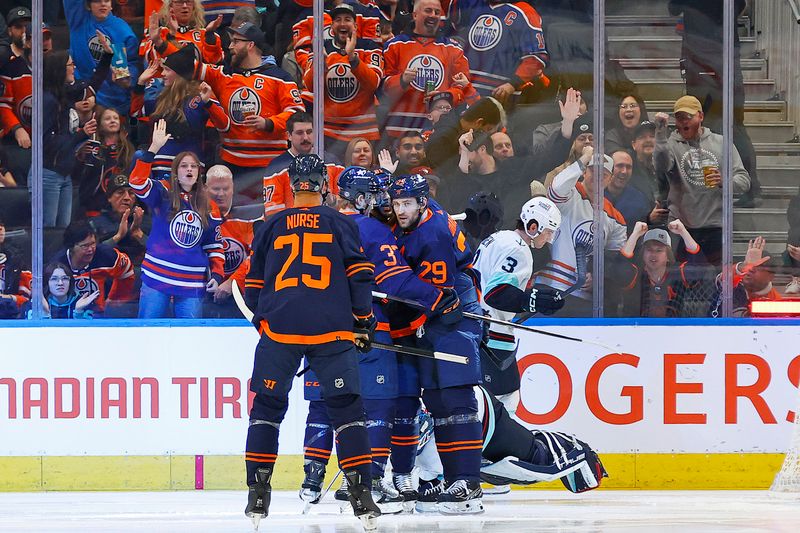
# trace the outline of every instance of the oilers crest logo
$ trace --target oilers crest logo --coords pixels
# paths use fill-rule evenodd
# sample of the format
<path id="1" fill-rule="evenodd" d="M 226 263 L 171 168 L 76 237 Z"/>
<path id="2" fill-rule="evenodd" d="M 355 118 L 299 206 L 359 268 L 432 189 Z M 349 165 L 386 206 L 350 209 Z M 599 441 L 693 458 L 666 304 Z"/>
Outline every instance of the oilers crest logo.
<path id="1" fill-rule="evenodd" d="M 24 126 L 29 126 L 32 124 L 32 96 L 26 96 L 17 106 L 17 115 Z"/>
<path id="2" fill-rule="evenodd" d="M 244 246 L 238 241 L 229 237 L 222 237 L 221 241 L 225 258 L 224 271 L 225 275 L 227 276 L 235 272 L 245 259 L 246 254 Z"/>
<path id="3" fill-rule="evenodd" d="M 242 87 L 231 94 L 228 105 L 229 109 L 229 115 L 235 124 L 243 124 L 247 116 L 254 115 L 259 115 L 261 111 L 261 102 L 258 96 L 254 90 L 248 87 Z"/>
<path id="4" fill-rule="evenodd" d="M 408 64 L 407 69 L 417 69 L 417 75 L 411 82 L 411 86 L 420 91 L 426 91 L 426 82 L 430 81 L 434 82 L 434 90 L 439 90 L 443 83 L 445 70 L 440 60 L 435 56 L 426 54 L 422 54 L 414 57 Z"/>
<path id="5" fill-rule="evenodd" d="M 500 19 L 492 15 L 480 15 L 471 28 L 469 34 L 469 42 L 471 47 L 478 51 L 485 51 L 490 49 L 497 45 L 501 39 L 503 30 Z"/>
<path id="6" fill-rule="evenodd" d="M 331 66 L 328 70 L 326 77 L 326 81 L 328 94 L 332 101 L 338 103 L 344 103 L 350 101 L 359 91 L 360 85 L 357 79 L 354 75 L 349 64 L 342 63 L 338 63 Z"/>
<path id="7" fill-rule="evenodd" d="M 99 290 L 99 285 L 90 277 L 86 276 L 83 276 L 75 278 L 75 289 L 78 294 L 90 294 L 94 292 Z"/>
<path id="8" fill-rule="evenodd" d="M 199 215 L 195 212 L 190 210 L 183 210 L 176 214 L 170 223 L 169 230 L 170 236 L 173 242 L 182 248 L 187 249 L 191 248 L 198 244 L 201 238 L 203 230 Z"/>
<path id="9" fill-rule="evenodd" d="M 572 240 L 576 249 L 583 248 L 591 252 L 595 231 L 594 221 L 590 220 L 586 220 L 579 224 L 572 233 Z"/>
<path id="10" fill-rule="evenodd" d="M 90 54 L 94 60 L 94 61 L 98 62 L 101 60 L 104 53 L 104 49 L 97 36 L 94 32 L 87 44 Z M 107 35 L 106 37 L 110 43 L 112 41 Z"/>

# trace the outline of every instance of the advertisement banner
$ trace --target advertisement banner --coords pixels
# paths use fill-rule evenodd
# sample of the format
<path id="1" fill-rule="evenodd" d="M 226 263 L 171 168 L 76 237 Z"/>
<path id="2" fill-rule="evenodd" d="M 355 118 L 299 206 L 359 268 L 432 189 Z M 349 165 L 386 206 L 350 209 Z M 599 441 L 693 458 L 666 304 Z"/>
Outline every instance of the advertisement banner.
<path id="1" fill-rule="evenodd" d="M 526 425 L 575 433 L 605 453 L 685 453 L 784 452 L 788 443 L 800 372 L 800 332 L 797 327 L 765 326 L 550 326 L 541 328 L 611 346 L 617 353 L 592 344 L 566 341 L 529 333 L 521 335 L 517 358 L 522 377 L 521 398 L 516 415 Z M 248 388 L 257 333 L 246 327 L 106 327 L 98 328 L 9 328 L 3 330 L 3 363 L 0 372 L 0 456 L 68 455 L 233 455 L 243 453 L 251 399 Z M 302 380 L 297 378 L 290 397 L 290 409 L 281 428 L 281 454 L 300 454 L 307 406 L 302 397 Z"/>

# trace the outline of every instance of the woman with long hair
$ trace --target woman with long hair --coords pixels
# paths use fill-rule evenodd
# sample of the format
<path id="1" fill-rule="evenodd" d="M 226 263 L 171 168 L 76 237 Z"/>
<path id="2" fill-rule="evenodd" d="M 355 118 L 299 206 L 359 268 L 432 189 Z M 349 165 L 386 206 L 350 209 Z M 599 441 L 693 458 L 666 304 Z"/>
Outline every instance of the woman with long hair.
<path id="1" fill-rule="evenodd" d="M 201 166 L 198 156 L 191 152 L 181 152 L 175 156 L 167 180 L 155 179 L 150 170 L 155 156 L 170 139 L 165 120 L 161 119 L 155 124 L 150 147 L 137 162 L 130 176 L 130 185 L 137 197 L 151 209 L 153 220 L 144 260 L 141 266 L 142 278 L 139 306 L 139 318 L 163 318 L 169 316 L 170 306 L 176 318 L 199 318 L 202 314 L 202 303 L 205 292 L 214 293 L 224 276 L 224 255 L 218 229 L 222 221 L 217 205 L 209 198 L 206 186 L 200 175 Z"/>
<path id="2" fill-rule="evenodd" d="M 623 95 L 620 101 L 614 126 L 606 132 L 604 143 L 604 152 L 610 154 L 619 150 L 625 150 L 634 155 L 632 143 L 635 139 L 634 134 L 637 127 L 648 118 L 645 102 L 640 96 L 633 94 Z"/>
<path id="3" fill-rule="evenodd" d="M 107 204 L 107 194 L 108 182 L 113 176 L 129 172 L 133 158 L 134 147 L 130 140 L 125 120 L 115 109 L 98 107 L 95 113 L 97 124 L 96 139 L 89 139 L 78 146 L 76 162 L 72 174 L 79 185 L 79 203 L 78 216 L 83 217 L 96 216 Z"/>
<path id="4" fill-rule="evenodd" d="M 203 136 L 206 122 L 210 119 L 217 129 L 226 130 L 230 124 L 230 119 L 216 100 L 211 99 L 212 90 L 205 82 L 190 81 L 195 67 L 196 50 L 192 45 L 188 45 L 168 56 L 160 67 L 163 71 L 164 88 L 154 102 L 147 102 L 144 98 L 145 87 L 156 74 L 158 69 L 156 64 L 151 65 L 142 73 L 134 90 L 131 112 L 142 107 L 153 123 L 161 119 L 165 120 L 170 138 L 157 155 L 153 163 L 153 169 L 159 179 L 167 179 L 175 155 L 184 151 L 190 151 L 196 154 L 202 154 Z"/>
<path id="5" fill-rule="evenodd" d="M 376 168 L 377 162 L 373 145 L 367 138 L 358 137 L 351 140 L 346 147 L 344 161 L 344 166 L 360 166 L 368 169 L 372 169 Z"/>
<path id="6" fill-rule="evenodd" d="M 43 221 L 45 227 L 65 227 L 70 223 L 72 207 L 72 182 L 70 176 L 74 159 L 74 148 L 97 130 L 97 119 L 92 119 L 79 128 L 72 131 L 70 127 L 70 105 L 67 99 L 67 85 L 73 83 L 75 78 L 75 65 L 69 53 L 65 51 L 53 51 L 45 55 L 43 63 L 43 123 L 42 127 L 43 145 L 42 177 L 43 197 Z M 32 178 L 29 172 L 28 183 L 32 183 Z"/>
<path id="7" fill-rule="evenodd" d="M 99 291 L 81 294 L 75 289 L 75 281 L 71 269 L 66 265 L 60 262 L 54 262 L 46 265 L 43 274 L 44 283 L 42 304 L 45 318 L 62 319 L 76 318 L 80 319 L 85 318 L 89 319 L 93 318 L 93 312 L 89 307 L 99 295 Z"/>
<path id="8" fill-rule="evenodd" d="M 142 46 L 143 54 L 148 65 L 159 63 L 164 56 L 165 41 L 169 40 L 177 43 L 190 42 L 196 46 L 200 52 L 204 63 L 215 64 L 221 63 L 224 57 L 221 38 L 216 32 L 223 20 L 221 15 L 209 23 L 205 23 L 205 13 L 201 0 L 165 0 L 159 12 L 151 14 L 148 21 L 148 26 Z"/>

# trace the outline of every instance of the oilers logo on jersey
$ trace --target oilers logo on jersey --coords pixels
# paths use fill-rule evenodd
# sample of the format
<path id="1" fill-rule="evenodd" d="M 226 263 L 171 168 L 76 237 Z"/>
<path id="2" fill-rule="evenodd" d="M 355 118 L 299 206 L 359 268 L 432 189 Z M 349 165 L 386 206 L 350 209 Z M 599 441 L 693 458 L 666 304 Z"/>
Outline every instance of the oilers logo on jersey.
<path id="1" fill-rule="evenodd" d="M 591 249 L 595 232 L 595 225 L 593 221 L 588 220 L 582 222 L 575 227 L 572 233 L 572 239 L 576 248 L 581 247 L 586 247 Z"/>
<path id="2" fill-rule="evenodd" d="M 93 34 L 89 40 L 87 44 L 90 53 L 93 59 L 97 62 L 101 60 L 104 53 L 104 49 L 98 38 L 96 34 Z M 111 39 L 106 35 L 106 39 L 111 43 Z"/>
<path id="3" fill-rule="evenodd" d="M 358 93 L 360 86 L 358 80 L 353 73 L 350 65 L 345 63 L 336 63 L 329 68 L 326 76 L 327 90 L 327 94 L 335 103 L 344 103 L 353 99 Z"/>
<path id="4" fill-rule="evenodd" d="M 90 294 L 94 292 L 99 290 L 99 286 L 92 278 L 87 276 L 88 277 L 79 277 L 75 279 L 75 288 L 76 292 L 82 295 L 85 294 Z"/>
<path id="5" fill-rule="evenodd" d="M 226 276 L 228 276 L 237 270 L 246 257 L 246 250 L 244 245 L 235 239 L 224 236 L 221 239 L 225 259 L 224 270 Z"/>
<path id="6" fill-rule="evenodd" d="M 258 96 L 254 90 L 248 87 L 241 87 L 232 93 L 229 98 L 228 109 L 228 113 L 233 122 L 237 124 L 244 124 L 246 117 L 254 114 L 259 115 L 261 111 L 261 102 Z"/>
<path id="7" fill-rule="evenodd" d="M 434 82 L 434 90 L 438 90 L 442 84 L 444 77 L 444 67 L 440 59 L 435 56 L 426 54 L 420 54 L 411 59 L 406 68 L 409 69 L 417 69 L 417 75 L 411 82 L 411 86 L 420 91 L 425 91 L 427 82 L 431 81 Z"/>
<path id="8" fill-rule="evenodd" d="M 499 43 L 503 32 L 502 24 L 499 18 L 493 15 L 485 14 L 477 18 L 469 32 L 469 41 L 472 48 L 478 51 L 485 51 L 491 49 Z"/>
<path id="9" fill-rule="evenodd" d="M 182 248 L 187 249 L 191 248 L 198 244 L 203 234 L 203 229 L 199 215 L 195 212 L 190 210 L 183 210 L 175 215 L 169 225 L 169 233 L 171 238 L 175 244 Z"/>
<path id="10" fill-rule="evenodd" d="M 27 96 L 23 98 L 17 106 L 17 116 L 20 120 L 21 123 L 25 126 L 30 126 L 32 123 L 32 96 Z"/>

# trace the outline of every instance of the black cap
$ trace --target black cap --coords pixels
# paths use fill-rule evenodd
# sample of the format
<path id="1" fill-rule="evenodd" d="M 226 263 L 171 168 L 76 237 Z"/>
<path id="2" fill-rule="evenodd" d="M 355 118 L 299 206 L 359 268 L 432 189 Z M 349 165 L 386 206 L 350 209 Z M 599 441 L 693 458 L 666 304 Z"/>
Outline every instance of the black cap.
<path id="1" fill-rule="evenodd" d="M 130 188 L 129 180 L 128 176 L 123 174 L 119 174 L 114 176 L 109 180 L 106 191 L 106 195 L 110 196 L 119 189 L 124 188 Z"/>
<path id="2" fill-rule="evenodd" d="M 17 21 L 23 19 L 32 19 L 32 14 L 30 10 L 26 7 L 22 6 L 18 6 L 10 10 L 6 18 L 7 23 L 10 27 L 12 25 Z"/>
<path id="3" fill-rule="evenodd" d="M 440 92 L 435 94 L 431 96 L 428 102 L 428 111 L 433 110 L 434 106 L 438 101 L 445 100 L 449 102 L 452 107 L 453 101 L 453 94 L 447 91 L 443 91 L 445 92 Z"/>
<path id="4" fill-rule="evenodd" d="M 573 140 L 579 136 L 583 134 L 593 134 L 593 124 L 592 117 L 590 113 L 585 114 L 580 116 L 574 121 L 573 126 L 573 131 L 572 136 Z"/>
<path id="5" fill-rule="evenodd" d="M 337 5 L 331 9 L 330 13 L 331 19 L 335 18 L 337 14 L 350 14 L 355 20 L 355 11 L 352 5 L 343 2 Z"/>
<path id="6" fill-rule="evenodd" d="M 236 27 L 232 26 L 228 28 L 229 32 L 234 33 L 246 39 L 254 42 L 259 49 L 263 49 L 265 45 L 265 35 L 260 28 L 250 22 L 244 21 Z"/>
<path id="7" fill-rule="evenodd" d="M 648 120 L 644 120 L 634 129 L 634 139 L 638 138 L 641 134 L 648 131 L 655 132 L 656 128 L 656 124 Z"/>
<path id="8" fill-rule="evenodd" d="M 167 56 L 164 60 L 164 65 L 175 72 L 183 78 L 190 80 L 193 78 L 195 67 L 195 62 L 198 56 L 194 44 L 187 44 L 177 51 Z"/>

